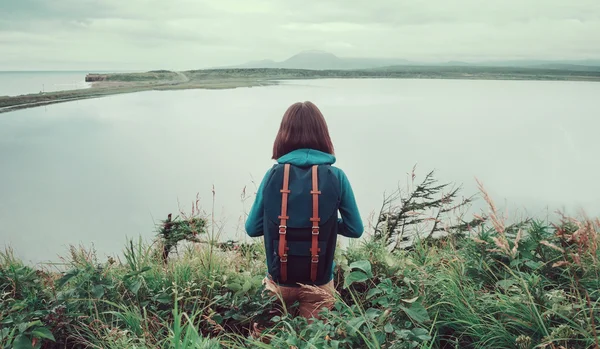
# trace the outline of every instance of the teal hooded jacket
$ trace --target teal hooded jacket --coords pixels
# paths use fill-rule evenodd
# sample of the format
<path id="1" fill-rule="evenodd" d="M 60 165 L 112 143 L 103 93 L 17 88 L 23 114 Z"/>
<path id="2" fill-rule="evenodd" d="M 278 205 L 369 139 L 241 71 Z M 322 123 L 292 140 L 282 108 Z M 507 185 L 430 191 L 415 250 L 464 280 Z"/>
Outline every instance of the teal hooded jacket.
<path id="1" fill-rule="evenodd" d="M 358 238 L 362 236 L 364 229 L 363 223 L 358 209 L 353 191 L 349 181 L 345 174 L 341 169 L 332 166 L 331 169 L 339 181 L 341 191 L 340 194 L 340 200 L 338 224 L 338 234 L 350 238 Z M 295 166 L 306 167 L 314 165 L 333 165 L 336 160 L 334 155 L 311 149 L 298 149 L 287 154 L 276 160 L 281 164 L 290 164 Z M 251 237 L 259 237 L 263 235 L 263 222 L 264 206 L 263 189 L 270 170 L 269 170 L 263 178 L 260 184 L 253 204 L 246 221 L 245 226 L 247 234 Z M 332 276 L 333 278 L 333 270 L 331 270 Z"/>

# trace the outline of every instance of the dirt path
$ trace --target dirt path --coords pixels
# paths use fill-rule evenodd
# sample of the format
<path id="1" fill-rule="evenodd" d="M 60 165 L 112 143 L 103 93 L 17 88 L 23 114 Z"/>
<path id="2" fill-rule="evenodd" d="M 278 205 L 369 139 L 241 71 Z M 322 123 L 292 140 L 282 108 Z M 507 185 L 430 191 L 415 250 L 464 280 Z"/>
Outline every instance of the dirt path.
<path id="1" fill-rule="evenodd" d="M 185 74 L 181 72 L 174 72 L 181 77 L 181 79 L 180 83 L 185 83 L 190 81 L 189 77 Z"/>

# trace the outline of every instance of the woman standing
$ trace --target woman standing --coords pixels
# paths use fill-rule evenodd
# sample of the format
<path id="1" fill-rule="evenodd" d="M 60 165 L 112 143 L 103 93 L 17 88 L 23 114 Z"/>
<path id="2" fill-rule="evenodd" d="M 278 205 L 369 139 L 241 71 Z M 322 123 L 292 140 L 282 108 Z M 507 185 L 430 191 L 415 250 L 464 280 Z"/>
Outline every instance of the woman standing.
<path id="1" fill-rule="evenodd" d="M 299 301 L 299 315 L 309 319 L 315 318 L 322 307 L 332 308 L 334 302 L 333 285 L 334 256 L 338 234 L 351 238 L 360 238 L 364 228 L 350 183 L 342 170 L 332 166 L 335 162 L 334 149 L 324 117 L 318 108 L 310 102 L 292 104 L 284 114 L 273 148 L 273 159 L 278 162 L 270 169 L 262 180 L 245 226 L 248 235 L 252 237 L 264 236 L 268 273 L 265 283 L 268 290 L 280 296 L 287 306 Z"/>

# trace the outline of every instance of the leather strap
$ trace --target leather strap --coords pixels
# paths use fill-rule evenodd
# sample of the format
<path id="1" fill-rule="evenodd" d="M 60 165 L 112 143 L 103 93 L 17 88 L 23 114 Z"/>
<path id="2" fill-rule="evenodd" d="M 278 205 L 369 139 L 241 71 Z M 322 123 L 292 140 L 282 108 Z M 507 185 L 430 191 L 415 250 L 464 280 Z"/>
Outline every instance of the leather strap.
<path id="1" fill-rule="evenodd" d="M 279 191 L 283 194 L 282 195 L 281 214 L 278 218 L 280 219 L 279 234 L 279 246 L 278 251 L 281 265 L 280 278 L 284 283 L 287 279 L 287 268 L 288 250 L 286 238 L 287 230 L 287 220 L 290 218 L 287 214 L 288 197 L 290 193 L 289 186 L 289 182 L 290 164 L 285 164 L 284 167 L 283 188 Z"/>
<path id="2" fill-rule="evenodd" d="M 318 189 L 318 166 L 314 165 L 312 168 L 312 188 L 311 193 L 313 197 L 313 214 L 310 220 L 312 223 L 312 240 L 310 252 L 311 252 L 311 281 L 315 282 L 317 278 L 318 265 L 319 259 L 319 254 L 320 250 L 318 246 L 318 238 L 320 230 L 319 225 L 320 220 L 319 215 L 319 197 L 318 197 L 321 193 Z"/>

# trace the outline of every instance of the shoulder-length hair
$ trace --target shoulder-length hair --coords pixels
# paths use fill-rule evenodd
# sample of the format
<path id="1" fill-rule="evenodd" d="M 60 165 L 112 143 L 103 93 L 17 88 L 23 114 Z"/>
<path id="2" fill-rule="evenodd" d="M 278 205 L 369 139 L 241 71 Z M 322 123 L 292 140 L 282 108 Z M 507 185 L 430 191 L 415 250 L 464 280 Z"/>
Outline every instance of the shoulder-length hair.
<path id="1" fill-rule="evenodd" d="M 303 103 L 299 102 L 293 104 L 288 108 L 283 117 L 278 133 L 274 142 L 272 159 L 277 159 L 286 154 L 294 150 L 307 148 L 317 150 L 334 155 L 334 148 L 331 140 L 326 122 L 321 112 L 316 105 L 308 101 Z"/>

